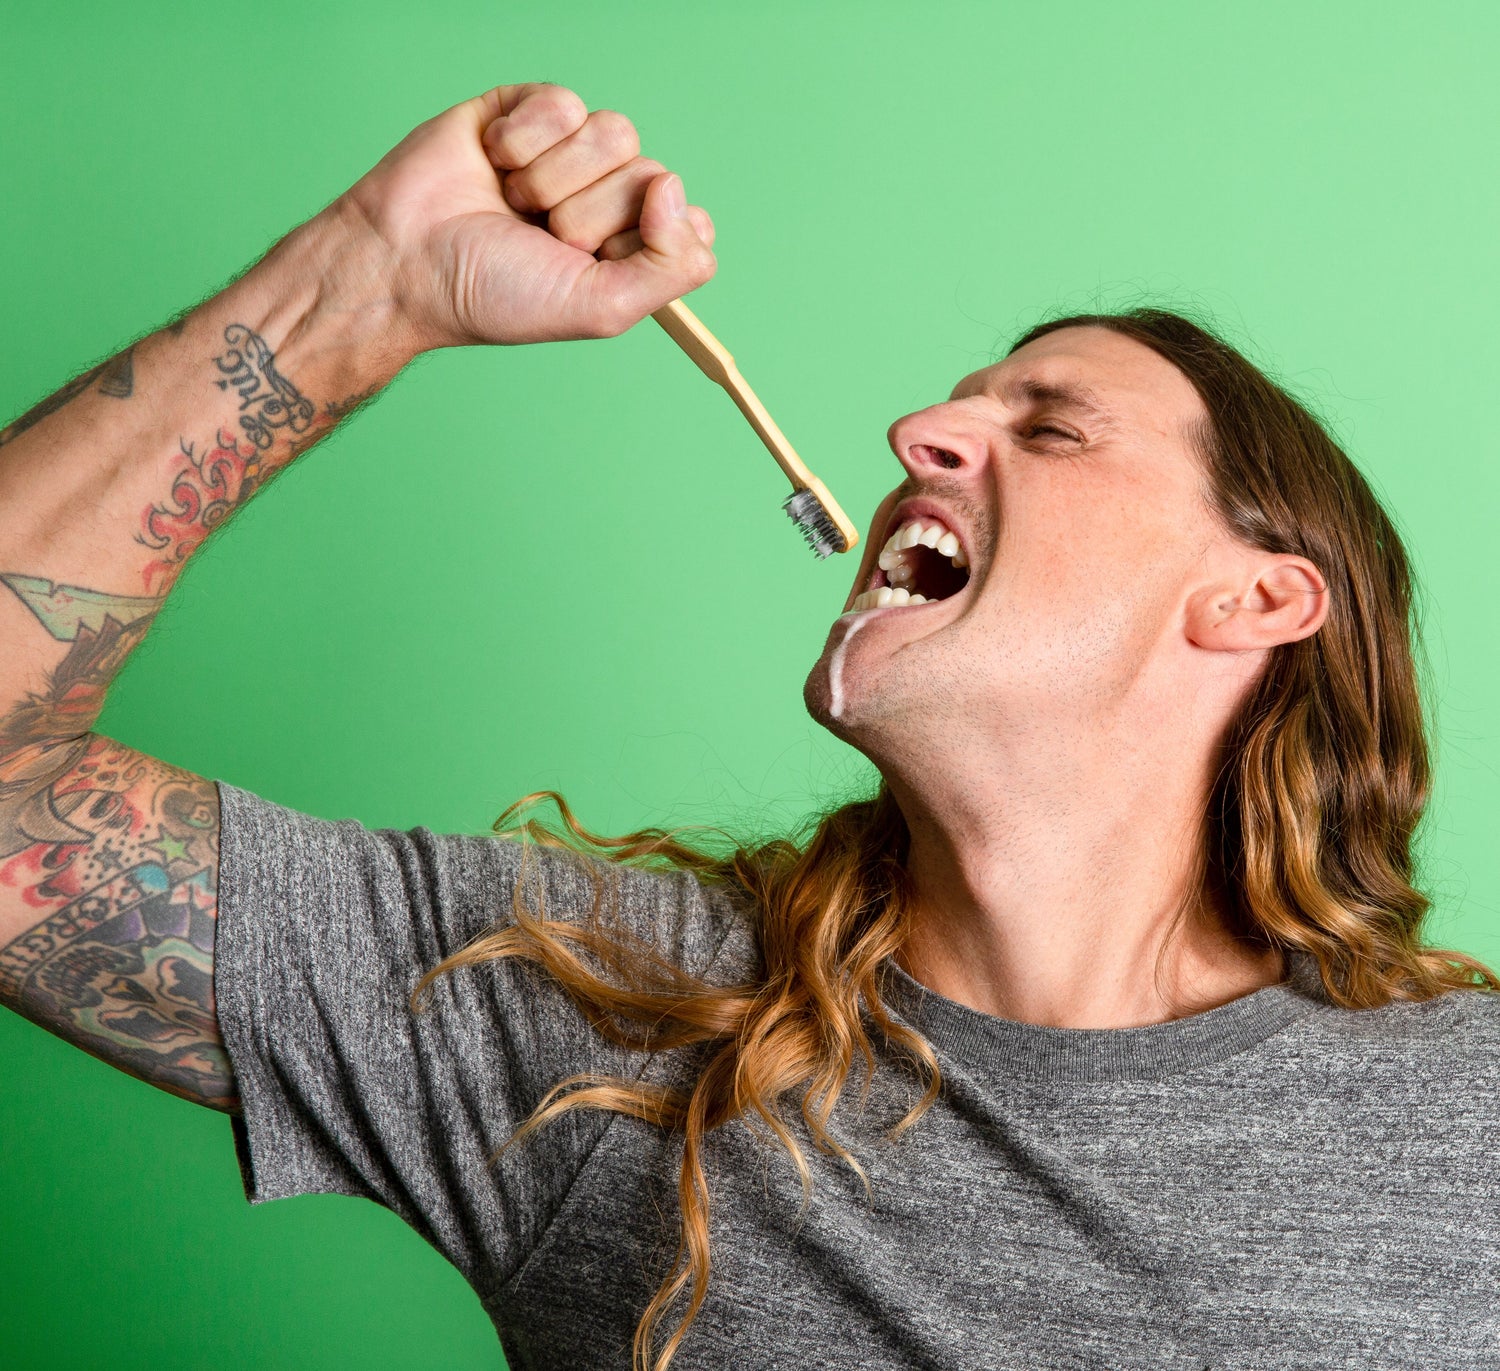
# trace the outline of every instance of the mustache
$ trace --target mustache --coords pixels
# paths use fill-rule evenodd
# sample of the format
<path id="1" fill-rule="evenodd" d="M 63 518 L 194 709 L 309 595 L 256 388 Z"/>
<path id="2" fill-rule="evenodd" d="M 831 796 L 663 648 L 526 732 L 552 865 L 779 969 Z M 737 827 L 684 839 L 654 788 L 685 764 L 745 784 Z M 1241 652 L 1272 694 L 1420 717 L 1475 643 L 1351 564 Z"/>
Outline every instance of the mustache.
<path id="1" fill-rule="evenodd" d="M 969 489 L 963 482 L 939 477 L 920 479 L 909 476 L 888 497 L 891 507 L 909 498 L 923 496 L 939 500 L 953 508 L 973 533 L 973 539 L 982 549 L 993 550 L 996 532 L 996 523 L 989 510 L 974 499 Z"/>

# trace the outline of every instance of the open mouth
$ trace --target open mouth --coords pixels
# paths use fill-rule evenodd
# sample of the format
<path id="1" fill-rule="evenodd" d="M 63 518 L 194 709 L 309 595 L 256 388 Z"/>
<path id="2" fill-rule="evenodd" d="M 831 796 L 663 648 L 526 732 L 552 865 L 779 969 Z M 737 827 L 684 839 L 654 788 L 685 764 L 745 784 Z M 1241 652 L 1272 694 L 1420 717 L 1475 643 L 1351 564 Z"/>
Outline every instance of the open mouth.
<path id="1" fill-rule="evenodd" d="M 956 535 L 939 521 L 929 515 L 904 521 L 890 536 L 879 555 L 877 569 L 869 587 L 854 599 L 850 611 L 938 602 L 957 593 L 969 582 L 969 560 Z"/>

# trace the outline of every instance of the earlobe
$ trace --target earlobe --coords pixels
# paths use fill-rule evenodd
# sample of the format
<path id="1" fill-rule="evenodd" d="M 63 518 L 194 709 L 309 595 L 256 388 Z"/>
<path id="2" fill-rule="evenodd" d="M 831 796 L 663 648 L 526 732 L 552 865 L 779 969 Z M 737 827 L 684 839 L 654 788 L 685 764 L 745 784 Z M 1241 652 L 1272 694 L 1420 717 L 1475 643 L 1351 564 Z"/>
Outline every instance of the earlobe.
<path id="1" fill-rule="evenodd" d="M 1252 582 L 1241 591 L 1224 584 L 1199 590 L 1188 604 L 1185 632 L 1194 645 L 1213 651 L 1253 651 L 1308 638 L 1320 628 L 1329 609 L 1329 593 L 1325 579 L 1308 559 L 1287 555 L 1257 567 Z"/>

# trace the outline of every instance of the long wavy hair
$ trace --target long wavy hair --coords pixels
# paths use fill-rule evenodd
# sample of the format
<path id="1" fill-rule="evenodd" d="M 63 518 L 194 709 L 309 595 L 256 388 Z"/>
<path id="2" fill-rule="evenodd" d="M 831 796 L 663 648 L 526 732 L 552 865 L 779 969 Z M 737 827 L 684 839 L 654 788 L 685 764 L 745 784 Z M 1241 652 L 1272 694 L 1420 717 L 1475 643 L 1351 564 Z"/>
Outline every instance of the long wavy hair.
<path id="1" fill-rule="evenodd" d="M 940 1091 L 939 1064 L 925 1039 L 887 1015 L 879 990 L 881 968 L 907 940 L 914 906 L 905 868 L 909 837 L 902 814 L 883 783 L 875 794 L 817 817 L 794 836 L 722 850 L 657 827 L 609 838 L 587 831 L 555 791 L 526 796 L 499 816 L 497 833 L 597 858 L 594 908 L 586 918 L 548 919 L 514 900 L 514 917 L 426 973 L 413 994 L 413 1008 L 424 1007 L 433 979 L 456 969 L 505 958 L 529 962 L 559 984 L 603 1036 L 635 1052 L 697 1049 L 705 1064 L 690 1088 L 672 1089 L 638 1080 L 577 1076 L 557 1083 L 506 1146 L 573 1109 L 614 1110 L 681 1136 L 676 1256 L 636 1327 L 633 1362 L 638 1371 L 665 1371 L 705 1299 L 711 1268 L 704 1148 L 709 1133 L 738 1119 L 784 1146 L 798 1170 L 806 1199 L 812 1175 L 788 1111 L 795 1109 L 814 1148 L 864 1173 L 832 1129 L 833 1112 L 857 1066 L 867 1087 L 882 1051 L 914 1073 L 926 1089 L 890 1133 L 912 1128 Z M 1421 929 L 1431 901 L 1414 885 L 1413 839 L 1430 792 L 1430 765 L 1418 676 L 1420 630 L 1409 562 L 1397 530 L 1354 465 L 1309 410 L 1208 329 L 1174 312 L 1143 307 L 1125 313 L 1073 315 L 1034 326 L 1009 351 L 1057 329 L 1093 325 L 1133 338 L 1172 362 L 1197 389 L 1209 417 L 1192 436 L 1204 467 L 1205 499 L 1230 531 L 1253 548 L 1307 557 L 1326 577 L 1332 605 L 1318 633 L 1272 649 L 1262 677 L 1228 728 L 1197 870 L 1237 935 L 1251 944 L 1312 954 L 1330 1000 L 1352 1010 L 1426 999 L 1460 989 L 1500 990 L 1494 971 L 1465 953 L 1424 946 Z M 600 871 L 608 863 L 689 870 L 705 883 L 733 886 L 753 912 L 762 965 L 751 983 L 722 986 L 693 977 L 611 927 Z M 685 1289 L 685 1309 L 652 1360 L 657 1334 Z M 528 816 L 547 799 L 555 803 L 560 824 Z"/>

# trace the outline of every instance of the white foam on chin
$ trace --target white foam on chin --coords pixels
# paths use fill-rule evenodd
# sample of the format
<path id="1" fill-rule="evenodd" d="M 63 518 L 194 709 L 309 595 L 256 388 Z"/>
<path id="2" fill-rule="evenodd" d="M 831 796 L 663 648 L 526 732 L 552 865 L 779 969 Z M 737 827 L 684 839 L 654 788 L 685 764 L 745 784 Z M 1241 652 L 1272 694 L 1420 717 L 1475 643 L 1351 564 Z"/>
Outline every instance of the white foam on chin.
<path id="1" fill-rule="evenodd" d="M 842 670 L 844 653 L 859 629 L 863 627 L 872 611 L 867 610 L 843 615 L 839 621 L 845 623 L 845 632 L 830 661 L 830 715 L 834 718 L 841 718 L 844 702 L 842 683 Z"/>

